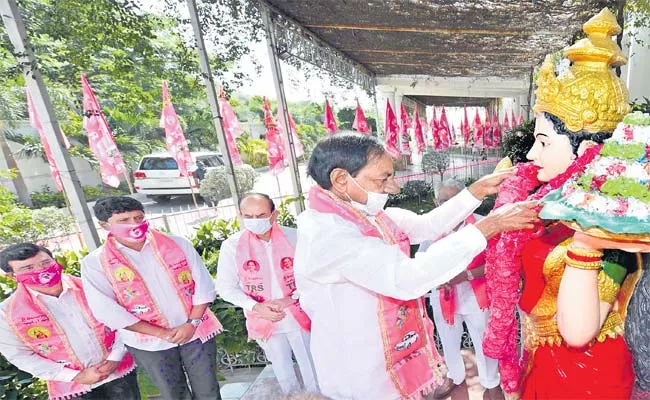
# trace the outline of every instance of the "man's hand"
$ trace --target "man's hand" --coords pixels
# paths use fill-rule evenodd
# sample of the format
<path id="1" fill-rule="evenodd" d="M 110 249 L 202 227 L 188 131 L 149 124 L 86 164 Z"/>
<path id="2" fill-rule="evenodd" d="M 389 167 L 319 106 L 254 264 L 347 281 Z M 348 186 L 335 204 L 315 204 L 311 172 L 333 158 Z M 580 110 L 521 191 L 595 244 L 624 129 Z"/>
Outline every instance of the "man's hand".
<path id="1" fill-rule="evenodd" d="M 173 343 L 181 345 L 187 343 L 194 335 L 197 328 L 189 323 L 185 323 L 171 330 L 171 335 L 167 340 Z"/>
<path id="2" fill-rule="evenodd" d="M 119 364 L 119 361 L 105 360 L 104 361 L 96 365 L 95 365 L 100 373 L 108 375 L 112 374 Z"/>
<path id="3" fill-rule="evenodd" d="M 538 212 L 539 202 L 535 201 L 526 201 L 517 203 L 507 204 L 495 210 L 485 217 L 474 224 L 481 232 L 488 239 L 500 232 L 534 228 L 534 223 L 538 220 L 537 216 Z"/>
<path id="4" fill-rule="evenodd" d="M 483 200 L 488 195 L 497 193 L 500 185 L 503 181 L 511 176 L 516 172 L 516 168 L 512 167 L 499 172 L 492 173 L 481 178 L 468 187 L 471 194 L 479 200 Z"/>
<path id="5" fill-rule="evenodd" d="M 97 365 L 83 369 L 73 378 L 73 382 L 85 385 L 91 385 L 101 381 L 107 378 L 110 373 L 101 373 Z"/>
<path id="6" fill-rule="evenodd" d="M 295 303 L 294 299 L 290 297 L 285 297 L 287 298 L 277 299 L 269 302 L 276 305 L 281 308 L 279 310 L 283 310 L 289 307 Z"/>
<path id="7" fill-rule="evenodd" d="M 269 302 L 259 303 L 254 306 L 252 310 L 256 312 L 263 318 L 269 320 L 273 322 L 277 322 L 281 320 L 285 317 L 285 313 L 280 306 L 270 300 Z"/>

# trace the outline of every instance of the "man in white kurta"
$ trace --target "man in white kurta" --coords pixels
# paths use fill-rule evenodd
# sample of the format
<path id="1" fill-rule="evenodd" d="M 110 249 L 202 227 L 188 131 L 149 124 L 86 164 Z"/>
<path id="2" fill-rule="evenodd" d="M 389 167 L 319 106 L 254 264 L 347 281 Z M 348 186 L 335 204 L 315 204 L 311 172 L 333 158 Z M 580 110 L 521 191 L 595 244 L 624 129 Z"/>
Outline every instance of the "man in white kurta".
<path id="1" fill-rule="evenodd" d="M 464 270 L 450 281 L 432 290 L 429 297 L 436 329 L 442 343 L 444 354 L 444 359 L 448 369 L 447 378 L 440 387 L 435 390 L 436 399 L 446 399 L 454 388 L 465 381 L 466 373 L 465 363 L 461 354 L 460 348 L 463 330 L 464 321 L 474 344 L 476 365 L 478 370 L 479 381 L 483 387 L 487 389 L 485 397 L 491 399 L 504 398 L 499 386 L 500 380 L 498 369 L 498 360 L 487 357 L 483 354 L 482 347 L 483 337 L 490 311 L 486 308 L 481 308 L 470 282 L 483 278 L 484 286 L 484 265 L 477 263 L 476 268 Z M 454 180 L 448 180 L 441 187 L 436 198 L 436 202 L 440 207 L 464 189 L 464 184 Z M 446 320 L 443 313 L 441 302 L 441 291 L 446 291 L 454 297 L 452 304 L 453 324 Z M 431 245 L 433 241 L 425 241 L 419 246 L 418 253 L 425 252 Z M 480 220 L 483 216 L 475 214 L 472 219 Z M 464 222 L 459 228 L 464 227 Z"/>
<path id="2" fill-rule="evenodd" d="M 120 303 L 116 290 L 107 274 L 102 261 L 106 256 L 106 243 L 86 256 L 81 263 L 81 271 L 84 289 L 89 305 L 97 319 L 114 329 L 119 329 L 129 352 L 133 355 L 139 367 L 144 369 L 165 400 L 205 399 L 220 399 L 218 382 L 216 376 L 216 349 L 214 336 L 204 342 L 200 338 L 198 327 L 205 322 L 206 309 L 216 296 L 213 280 L 198 253 L 187 239 L 169 235 L 177 250 L 183 252 L 194 286 L 191 298 L 193 306 L 188 314 L 174 282 L 170 279 L 162 260 L 165 255 L 161 255 L 151 238 L 144 234 L 148 229 L 143 206 L 138 200 L 124 196 L 102 198 L 94 206 L 95 215 L 102 226 L 117 237 L 114 241 L 116 250 L 124 257 L 124 261 L 140 276 L 151 299 L 151 304 L 144 304 L 129 309 Z M 159 310 L 166 323 L 166 327 L 155 325 L 139 318 L 140 311 L 151 308 Z M 129 235 L 138 237 L 137 241 L 129 239 Z"/>
<path id="3" fill-rule="evenodd" d="M 135 371 L 124 371 L 120 372 L 117 368 L 127 354 L 121 335 L 117 331 L 111 349 L 105 349 L 93 326 L 87 318 L 85 306 L 75 289 L 73 279 L 63 274 L 58 286 L 45 287 L 25 285 L 32 299 L 46 309 L 53 321 L 60 327 L 70 351 L 79 362 L 82 370 L 75 369 L 64 360 L 53 360 L 47 357 L 48 353 L 40 354 L 18 336 L 9 319 L 11 297 L 0 303 L 0 352 L 11 364 L 35 377 L 49 381 L 88 385 L 92 390 L 87 393 L 77 394 L 77 398 L 84 399 L 111 398 L 119 395 L 122 400 L 140 400 L 140 395 Z M 9 246 L 0 253 L 0 268 L 15 279 L 25 272 L 29 274 L 55 262 L 51 252 L 45 248 L 28 242 Z M 129 368 L 134 370 L 135 366 L 131 359 Z M 61 393 L 50 393 L 51 397 L 65 394 Z M 18 303 L 17 307 L 25 307 L 25 303 Z"/>
<path id="4" fill-rule="evenodd" d="M 283 303 L 289 305 L 297 299 L 285 298 L 277 274 L 272 272 L 268 283 L 271 289 L 271 298 L 266 301 L 275 307 L 270 311 L 268 319 L 274 321 L 274 330 L 272 336 L 267 339 L 256 340 L 273 366 L 273 370 L 284 394 L 300 391 L 300 385 L 294 369 L 293 354 L 297 360 L 306 391 L 318 392 L 313 363 L 309 349 L 310 333 L 301 328 L 291 312 L 284 311 Z M 243 231 L 233 235 L 221 244 L 216 283 L 217 292 L 224 300 L 243 308 L 247 313 L 264 306 L 244 292 L 242 282 L 239 277 L 236 253 Z M 240 208 L 245 228 L 256 234 L 261 239 L 268 261 L 265 266 L 273 266 L 274 262 L 272 239 L 269 232 L 277 216 L 273 202 L 268 196 L 260 194 L 247 194 L 242 197 Z M 296 244 L 296 228 L 280 227 L 283 233 L 294 249 Z M 268 314 L 260 313 L 263 317 Z"/>
<path id="5" fill-rule="evenodd" d="M 296 280 L 302 306 L 312 320 L 311 349 L 321 392 L 332 399 L 352 399 L 393 400 L 400 397 L 393 383 L 385 361 L 378 311 L 378 296 L 383 295 L 402 300 L 416 299 L 460 273 L 475 256 L 486 248 L 486 239 L 497 232 L 523 226 L 529 227 L 533 215 L 529 209 L 501 217 L 486 217 L 480 224 L 467 226 L 437 242 L 426 251 L 411 259 L 400 251 L 398 247 L 376 237 L 363 236 L 358 226 L 333 213 L 324 213 L 309 209 L 298 216 L 298 241 L 295 260 Z M 385 196 L 400 190 L 393 178 L 392 160 L 375 139 L 358 135 L 334 135 L 320 142 L 313 151 L 307 171 L 321 188 L 358 209 L 372 222 L 385 201 Z M 439 208 L 421 216 L 406 210 L 390 208 L 385 211 L 388 217 L 408 235 L 412 243 L 439 238 L 457 226 L 478 206 L 485 195 L 496 192 L 498 185 L 508 174 L 481 180 Z"/>

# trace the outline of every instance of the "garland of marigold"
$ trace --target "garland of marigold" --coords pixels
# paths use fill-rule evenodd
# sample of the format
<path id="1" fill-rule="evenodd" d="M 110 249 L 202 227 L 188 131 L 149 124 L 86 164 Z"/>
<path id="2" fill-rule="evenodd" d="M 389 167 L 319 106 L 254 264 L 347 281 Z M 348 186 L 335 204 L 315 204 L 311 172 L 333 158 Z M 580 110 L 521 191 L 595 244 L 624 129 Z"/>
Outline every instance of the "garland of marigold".
<path id="1" fill-rule="evenodd" d="M 522 370 L 517 354 L 517 324 L 515 316 L 515 309 L 519 299 L 520 272 L 522 267 L 521 252 L 527 243 L 543 234 L 545 226 L 540 222 L 535 229 L 504 232 L 490 239 L 486 253 L 486 269 L 487 289 L 490 305 L 490 315 L 483 342 L 483 349 L 486 356 L 499 360 L 500 373 L 503 387 L 507 393 L 518 392 Z M 495 209 L 505 204 L 527 200 L 539 200 L 552 191 L 559 188 L 573 176 L 584 173 L 586 167 L 599 153 L 602 145 L 590 148 L 570 165 L 566 171 L 539 188 L 541 182 L 536 178 L 539 168 L 531 163 L 518 164 L 516 174 L 503 182 L 495 203 Z"/>

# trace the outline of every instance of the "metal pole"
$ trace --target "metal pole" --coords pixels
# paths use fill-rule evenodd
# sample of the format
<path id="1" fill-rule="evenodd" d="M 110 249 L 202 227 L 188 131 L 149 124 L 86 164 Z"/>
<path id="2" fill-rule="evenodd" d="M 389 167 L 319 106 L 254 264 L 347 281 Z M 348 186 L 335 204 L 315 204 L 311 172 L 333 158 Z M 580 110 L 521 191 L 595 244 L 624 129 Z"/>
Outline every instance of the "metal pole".
<path id="1" fill-rule="evenodd" d="M 210 66 L 209 61 L 202 34 L 195 0 L 187 0 L 190 17 L 197 45 L 203 81 L 206 88 L 215 126 L 219 140 L 220 149 L 224 157 L 226 175 L 232 196 L 232 199 L 238 215 L 239 213 L 239 196 L 237 184 L 235 178 L 234 169 L 227 143 L 221 114 Z"/>
<path id="2" fill-rule="evenodd" d="M 300 177 L 291 128 L 289 123 L 288 110 L 283 81 L 280 61 L 277 52 L 277 42 L 272 25 L 271 12 L 269 8 L 263 6 L 261 10 L 265 27 L 269 56 L 271 62 L 271 66 L 278 102 L 278 109 L 280 116 L 283 120 L 285 141 L 289 150 L 289 166 L 295 196 L 297 200 L 294 202 L 297 214 L 301 213 L 305 208 L 304 202 L 302 198 L 302 190 Z"/>
<path id="3" fill-rule="evenodd" d="M 0 13 L 8 35 L 15 49 L 15 53 L 18 60 L 18 64 L 22 67 L 26 83 L 43 126 L 45 135 L 50 145 L 55 162 L 59 169 L 63 185 L 67 194 L 73 212 L 73 216 L 77 222 L 82 233 L 85 243 L 89 250 L 93 250 L 101 245 L 101 242 L 89 211 L 80 182 L 68 153 L 65 149 L 63 137 L 48 93 L 36 64 L 36 60 L 31 47 L 28 43 L 26 29 L 15 0 L 2 0 L 0 4 Z"/>

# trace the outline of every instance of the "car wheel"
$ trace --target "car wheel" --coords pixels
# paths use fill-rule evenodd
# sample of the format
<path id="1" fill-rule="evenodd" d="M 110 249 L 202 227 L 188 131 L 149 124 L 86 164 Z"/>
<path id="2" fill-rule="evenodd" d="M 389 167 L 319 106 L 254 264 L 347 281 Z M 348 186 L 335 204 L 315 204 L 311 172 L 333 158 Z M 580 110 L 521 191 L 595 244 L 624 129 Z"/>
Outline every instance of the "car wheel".
<path id="1" fill-rule="evenodd" d="M 151 196 L 152 200 L 153 200 L 158 203 L 168 203 L 171 199 L 172 196 L 170 195 L 154 195 L 156 196 Z"/>

